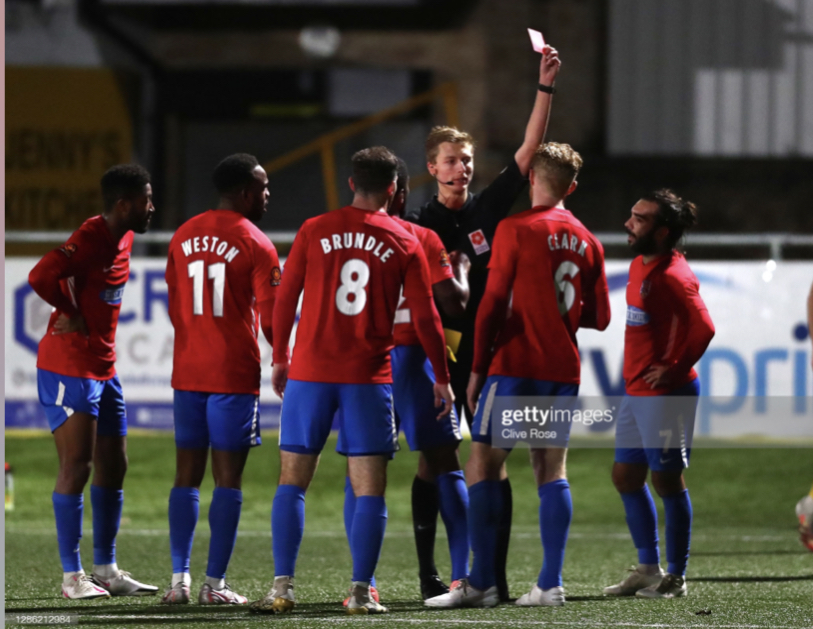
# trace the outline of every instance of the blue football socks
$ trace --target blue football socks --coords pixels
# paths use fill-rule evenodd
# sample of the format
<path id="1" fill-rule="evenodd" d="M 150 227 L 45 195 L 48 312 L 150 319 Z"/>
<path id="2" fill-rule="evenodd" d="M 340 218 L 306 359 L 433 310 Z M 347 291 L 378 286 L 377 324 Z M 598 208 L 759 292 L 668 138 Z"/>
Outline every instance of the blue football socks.
<path id="1" fill-rule="evenodd" d="M 174 487 L 171 491 L 169 501 L 169 511 L 170 545 L 173 573 L 188 573 L 190 569 L 190 560 L 195 530 L 199 514 L 199 489 L 190 487 Z"/>
<path id="2" fill-rule="evenodd" d="M 272 545 L 274 561 L 274 576 L 287 576 L 294 577 L 296 562 L 304 531 L 305 515 L 305 490 L 295 485 L 279 485 L 273 501 L 271 518 L 272 530 Z"/>
<path id="3" fill-rule="evenodd" d="M 659 563 L 658 532 L 657 512 L 655 504 L 646 483 L 641 490 L 620 494 L 625 509 L 626 519 L 634 544 L 638 552 L 638 558 L 639 564 L 655 565 Z"/>
<path id="4" fill-rule="evenodd" d="M 345 478 L 345 497 L 343 513 L 346 535 L 349 548 L 351 544 L 351 535 L 353 522 L 356 506 L 356 499 L 349 476 Z M 375 587 L 376 583 L 374 575 L 370 581 L 371 586 Z"/>
<path id="5" fill-rule="evenodd" d="M 206 573 L 207 577 L 218 579 L 225 578 L 226 571 L 236 542 L 238 525 L 241 513 L 242 499 L 242 491 L 237 489 L 221 487 L 216 487 L 213 492 L 213 497 L 209 512 L 209 521 L 211 533 L 208 562 Z"/>
<path id="6" fill-rule="evenodd" d="M 666 525 L 666 538 L 667 572 L 679 576 L 685 575 L 688 560 L 693 512 L 688 490 L 684 490 L 680 493 L 663 497 Z"/>
<path id="7" fill-rule="evenodd" d="M 502 493 L 499 481 L 482 481 L 469 487 L 469 494 L 468 525 L 471 548 L 474 556 L 469 581 L 472 586 L 480 590 L 485 590 L 495 585 L 496 581 L 495 572 L 495 553 L 497 541 L 497 531 L 501 519 L 502 505 Z"/>
<path id="8" fill-rule="evenodd" d="M 447 531 L 448 542 L 452 566 L 452 581 L 468 577 L 469 544 L 467 518 L 467 512 L 469 505 L 469 499 L 463 472 L 459 470 L 438 476 L 437 480 L 439 495 L 440 513 Z"/>
<path id="9" fill-rule="evenodd" d="M 92 508 L 94 559 L 94 565 L 101 566 L 116 563 L 116 538 L 120 525 L 123 503 L 123 489 L 108 489 L 91 485 L 90 492 Z"/>
<path id="10" fill-rule="evenodd" d="M 58 546 L 63 572 L 77 572 L 83 569 L 79 552 L 79 543 L 82 536 L 83 494 L 61 494 L 53 492 L 52 499 L 56 522 Z"/>
<path id="11" fill-rule="evenodd" d="M 560 479 L 541 485 L 538 489 L 538 495 L 540 500 L 539 513 L 539 521 L 542 544 L 544 552 L 543 565 L 539 575 L 537 584 L 541 589 L 545 590 L 562 585 L 562 571 L 569 528 L 572 518 L 572 500 L 568 480 Z"/>
<path id="12" fill-rule="evenodd" d="M 351 552 L 353 561 L 353 581 L 360 582 L 371 582 L 380 554 L 387 522 L 387 510 L 384 497 L 380 496 L 361 496 L 356 498 L 356 507 L 353 519 L 350 541 Z"/>

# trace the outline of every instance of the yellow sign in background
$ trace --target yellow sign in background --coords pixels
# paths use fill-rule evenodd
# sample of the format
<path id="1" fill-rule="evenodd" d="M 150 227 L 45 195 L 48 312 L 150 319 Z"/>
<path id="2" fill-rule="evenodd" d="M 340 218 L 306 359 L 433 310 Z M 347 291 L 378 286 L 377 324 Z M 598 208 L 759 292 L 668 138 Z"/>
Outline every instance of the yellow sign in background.
<path id="1" fill-rule="evenodd" d="M 6 188 L 5 192 L 6 230 L 73 230 L 87 218 L 102 212 L 99 184 L 100 177 L 109 167 L 132 159 L 132 121 L 118 76 L 113 71 L 101 69 L 34 67 L 6 67 Z"/>

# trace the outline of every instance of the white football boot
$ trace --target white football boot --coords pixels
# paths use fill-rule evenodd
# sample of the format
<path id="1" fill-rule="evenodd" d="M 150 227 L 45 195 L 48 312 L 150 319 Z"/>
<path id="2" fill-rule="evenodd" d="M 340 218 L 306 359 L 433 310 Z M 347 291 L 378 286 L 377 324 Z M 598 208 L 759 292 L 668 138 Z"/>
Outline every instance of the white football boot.
<path id="1" fill-rule="evenodd" d="M 667 573 L 658 585 L 653 585 L 635 592 L 637 597 L 654 599 L 661 598 L 668 599 L 682 597 L 687 594 L 687 588 L 684 577 Z"/>
<path id="2" fill-rule="evenodd" d="M 166 591 L 162 598 L 161 603 L 170 605 L 177 604 L 188 604 L 190 601 L 190 585 L 183 582 L 178 582 Z"/>
<path id="3" fill-rule="evenodd" d="M 346 608 L 348 614 L 380 614 L 387 613 L 388 609 L 379 603 L 372 594 L 371 587 L 368 582 L 353 582 L 351 588 L 351 595 Z"/>
<path id="4" fill-rule="evenodd" d="M 444 608 L 479 607 L 495 607 L 499 602 L 499 595 L 496 585 L 489 588 L 483 591 L 473 587 L 469 584 L 468 579 L 461 579 L 457 584 L 449 593 L 441 595 L 425 600 L 424 604 L 429 607 Z"/>
<path id="5" fill-rule="evenodd" d="M 623 580 L 620 583 L 604 588 L 603 593 L 608 596 L 633 596 L 640 590 L 652 586 L 658 586 L 666 574 L 659 568 L 657 573 L 651 574 L 647 574 L 639 571 L 638 567 L 633 566 L 629 570 L 630 574 Z"/>
<path id="6" fill-rule="evenodd" d="M 290 613 L 293 609 L 295 605 L 295 600 L 293 578 L 286 576 L 276 576 L 272 587 L 266 595 L 257 601 L 251 603 L 249 607 L 249 611 L 260 613 L 275 613 L 277 614 Z"/>
<path id="7" fill-rule="evenodd" d="M 62 589 L 62 593 L 65 598 L 72 599 L 82 599 L 109 598 L 110 594 L 107 590 L 95 584 L 83 571 L 75 572 L 63 577 Z"/>
<path id="8" fill-rule="evenodd" d="M 199 604 L 206 605 L 242 605 L 248 602 L 247 598 L 234 592 L 228 584 L 224 584 L 223 589 L 214 589 L 211 585 L 204 583 L 201 588 L 198 599 Z"/>
<path id="9" fill-rule="evenodd" d="M 519 606 L 563 606 L 565 602 L 564 588 L 559 586 L 544 590 L 535 584 L 530 592 L 521 596 L 518 600 L 514 603 Z"/>
<path id="10" fill-rule="evenodd" d="M 796 506 L 796 514 L 799 521 L 799 525 L 800 541 L 808 550 L 813 551 L 813 498 L 809 495 L 801 499 Z"/>
<path id="11" fill-rule="evenodd" d="M 103 588 L 109 592 L 111 596 L 140 596 L 155 595 L 158 591 L 159 587 L 141 583 L 132 578 L 129 572 L 119 570 L 116 576 L 112 577 L 103 577 L 96 573 L 92 573 L 91 578 L 95 584 Z"/>

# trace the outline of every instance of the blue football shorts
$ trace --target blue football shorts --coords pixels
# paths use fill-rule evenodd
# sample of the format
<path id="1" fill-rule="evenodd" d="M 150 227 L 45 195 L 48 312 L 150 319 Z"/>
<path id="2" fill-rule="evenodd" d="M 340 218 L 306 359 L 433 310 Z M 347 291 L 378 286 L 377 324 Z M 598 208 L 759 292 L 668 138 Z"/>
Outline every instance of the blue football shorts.
<path id="1" fill-rule="evenodd" d="M 241 451 L 261 444 L 259 421 L 259 396 L 252 394 L 222 394 L 174 390 L 174 409 L 175 440 L 177 448 L 190 449 L 204 449 L 210 447 L 214 450 L 225 451 Z"/>
<path id="2" fill-rule="evenodd" d="M 67 376 L 37 368 L 38 397 L 43 406 L 52 433 L 76 412 L 87 413 L 97 418 L 97 434 L 104 436 L 125 436 L 127 432 L 127 421 L 126 408 L 121 384 L 117 375 L 108 380 L 100 380 Z"/>
<path id="3" fill-rule="evenodd" d="M 393 409 L 392 384 L 345 384 L 302 381 L 289 379 L 286 387 L 281 413 L 279 443 L 281 450 L 303 454 L 319 454 L 323 449 L 335 417 L 337 421 L 339 431 L 337 452 L 347 456 L 393 455 L 397 448 L 397 434 Z"/>
<path id="4" fill-rule="evenodd" d="M 644 464 L 654 471 L 676 471 L 688 468 L 699 392 L 699 381 L 696 379 L 664 395 L 654 396 L 624 396 L 617 421 L 615 461 L 619 463 Z"/>
<path id="5" fill-rule="evenodd" d="M 579 389 L 579 384 L 569 384 L 550 381 L 499 375 L 492 375 L 487 377 L 479 398 L 475 412 L 471 432 L 473 441 L 490 444 L 495 423 L 499 423 L 496 418 L 492 417 L 496 398 L 501 397 L 556 397 L 562 399 L 562 408 L 568 407 L 574 403 Z M 551 443 L 551 447 L 567 447 L 571 426 L 570 422 L 560 422 L 555 427 L 556 437 Z"/>
<path id="6" fill-rule="evenodd" d="M 426 450 L 449 444 L 459 443 L 462 439 L 459 427 L 459 421 L 453 407 L 450 414 L 438 420 L 437 416 L 441 409 L 434 406 L 434 396 L 433 387 L 436 381 L 432 366 L 420 344 L 407 346 L 396 346 L 391 352 L 393 380 L 393 397 L 397 429 L 403 431 L 411 451 Z"/>

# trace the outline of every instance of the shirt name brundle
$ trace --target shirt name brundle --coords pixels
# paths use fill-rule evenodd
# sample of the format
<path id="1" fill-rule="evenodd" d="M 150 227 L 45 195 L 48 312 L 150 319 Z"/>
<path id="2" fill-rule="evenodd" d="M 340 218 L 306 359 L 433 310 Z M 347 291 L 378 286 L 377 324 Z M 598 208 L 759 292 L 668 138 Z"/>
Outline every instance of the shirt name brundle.
<path id="1" fill-rule="evenodd" d="M 342 249 L 358 249 L 366 251 L 371 251 L 373 255 L 378 256 L 383 263 L 395 252 L 391 247 L 382 252 L 385 243 L 376 239 L 374 236 L 359 232 L 354 233 L 350 232 L 345 232 L 342 234 L 332 234 L 330 238 L 323 238 L 319 240 L 325 254 Z"/>
<path id="2" fill-rule="evenodd" d="M 187 257 L 193 253 L 204 252 L 212 252 L 223 257 L 229 262 L 233 260 L 239 252 L 237 248 L 229 245 L 227 241 L 223 240 L 216 236 L 204 236 L 200 237 L 194 237 L 181 242 L 182 250 Z"/>

